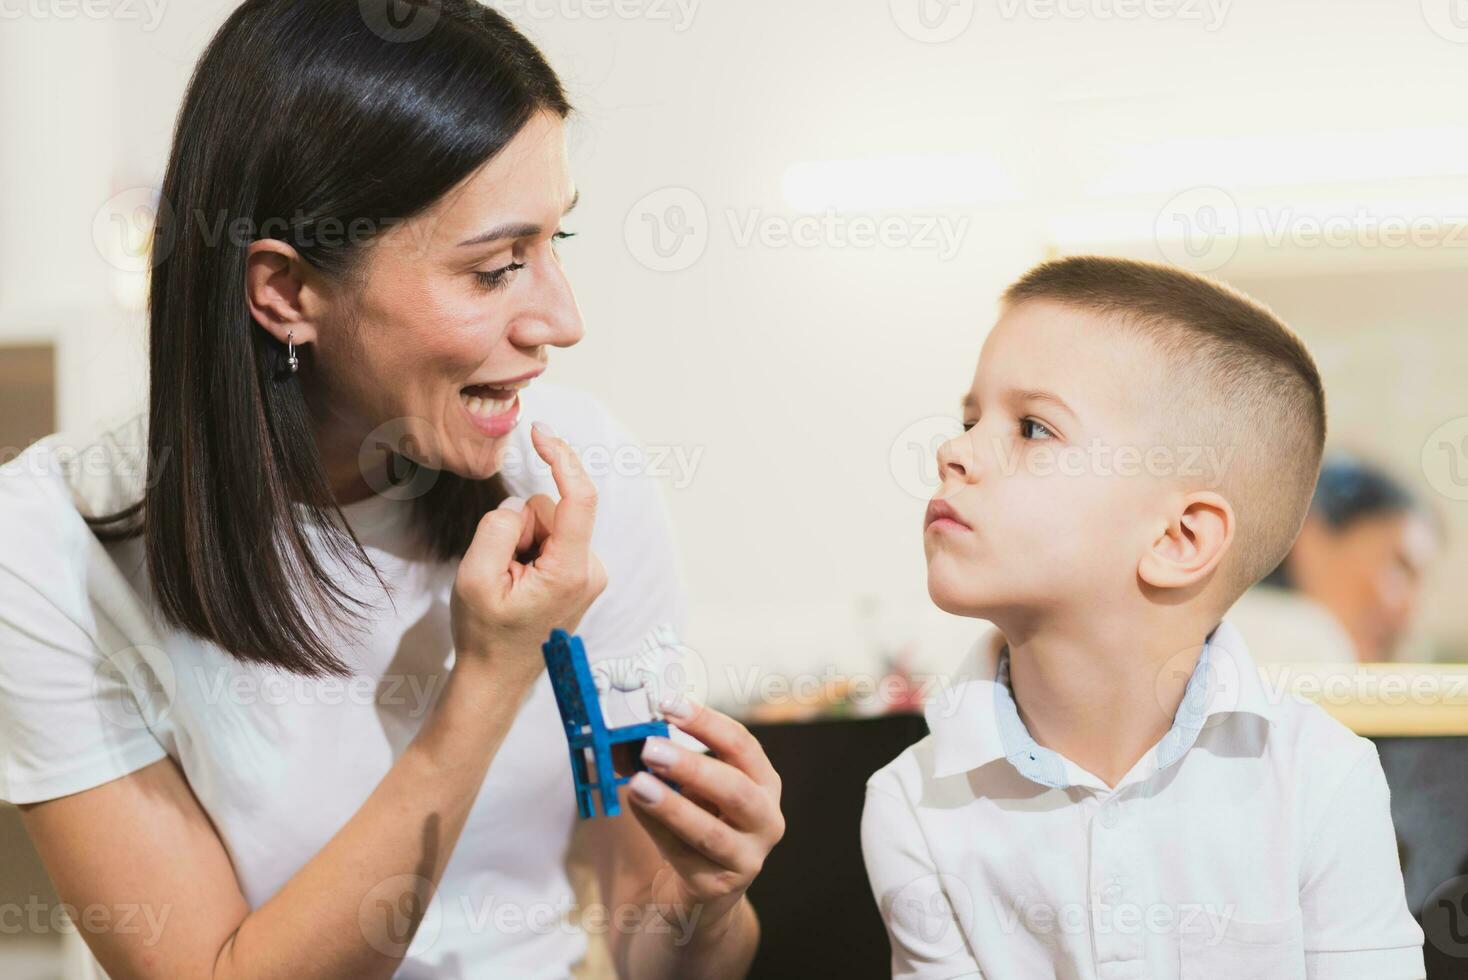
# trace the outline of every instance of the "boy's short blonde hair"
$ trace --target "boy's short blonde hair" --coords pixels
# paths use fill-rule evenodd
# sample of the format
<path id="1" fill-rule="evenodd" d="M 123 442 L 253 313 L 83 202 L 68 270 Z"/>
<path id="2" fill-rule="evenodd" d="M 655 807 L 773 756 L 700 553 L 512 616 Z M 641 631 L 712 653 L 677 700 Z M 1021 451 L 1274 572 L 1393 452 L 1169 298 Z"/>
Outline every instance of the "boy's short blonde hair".
<path id="1" fill-rule="evenodd" d="M 1044 300 L 1099 315 L 1150 341 L 1164 356 L 1170 391 L 1163 392 L 1178 426 L 1162 437 L 1181 440 L 1180 446 L 1215 447 L 1227 461 L 1220 490 L 1235 511 L 1237 526 L 1232 556 L 1226 556 L 1220 571 L 1228 604 L 1280 564 L 1304 522 L 1319 473 L 1326 434 L 1325 396 L 1317 367 L 1302 341 L 1266 307 L 1227 285 L 1177 267 L 1117 258 L 1078 256 L 1046 262 L 1033 268 L 1004 292 L 1004 307 Z"/>

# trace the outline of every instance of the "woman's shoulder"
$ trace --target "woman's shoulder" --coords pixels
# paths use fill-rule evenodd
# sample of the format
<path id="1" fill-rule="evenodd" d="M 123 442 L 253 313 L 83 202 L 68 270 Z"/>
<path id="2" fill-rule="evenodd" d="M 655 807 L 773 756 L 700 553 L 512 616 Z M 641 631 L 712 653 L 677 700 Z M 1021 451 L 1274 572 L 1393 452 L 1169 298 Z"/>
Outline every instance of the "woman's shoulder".
<path id="1" fill-rule="evenodd" d="M 10 507 L 24 513 L 35 507 L 58 507 L 88 517 L 114 512 L 141 500 L 147 476 L 147 414 L 145 410 L 129 412 L 73 429 L 55 432 L 37 440 L 0 468 L 0 495 Z"/>
<path id="2" fill-rule="evenodd" d="M 69 610 L 83 597 L 69 594 L 84 589 L 91 531 L 83 518 L 117 511 L 140 499 L 146 471 L 139 463 L 135 447 L 146 450 L 145 420 L 131 414 L 87 427 L 53 433 L 38 440 L 0 467 L 0 538 L 6 545 L 0 552 L 0 571 L 34 589 L 65 595 L 71 601 L 63 603 Z"/>

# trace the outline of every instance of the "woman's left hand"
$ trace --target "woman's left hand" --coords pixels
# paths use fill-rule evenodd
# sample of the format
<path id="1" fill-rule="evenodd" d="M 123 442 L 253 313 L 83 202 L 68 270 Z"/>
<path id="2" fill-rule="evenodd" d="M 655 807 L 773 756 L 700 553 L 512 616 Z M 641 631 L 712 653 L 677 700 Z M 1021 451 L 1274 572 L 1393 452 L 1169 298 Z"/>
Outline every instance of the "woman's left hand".
<path id="1" fill-rule="evenodd" d="M 786 828 L 780 808 L 781 781 L 757 740 L 741 723 L 714 709 L 682 698 L 662 706 L 668 720 L 707 746 L 717 757 L 683 748 L 664 738 L 648 738 L 641 757 L 652 773 L 638 772 L 629 783 L 633 813 L 655 842 L 666 862 L 653 879 L 651 900 L 660 907 L 681 909 L 684 915 L 697 915 L 698 927 L 714 923 L 737 906 Z M 680 792 L 672 791 L 658 776 L 677 782 Z"/>

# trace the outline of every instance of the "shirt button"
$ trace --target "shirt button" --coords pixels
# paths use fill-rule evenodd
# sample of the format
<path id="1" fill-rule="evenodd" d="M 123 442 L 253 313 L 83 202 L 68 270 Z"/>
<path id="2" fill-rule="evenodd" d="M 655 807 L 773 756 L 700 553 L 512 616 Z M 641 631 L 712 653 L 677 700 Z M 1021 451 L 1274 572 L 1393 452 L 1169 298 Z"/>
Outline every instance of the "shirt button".
<path id="1" fill-rule="evenodd" d="M 1123 893 L 1122 888 L 1118 885 L 1113 884 L 1106 887 L 1103 891 L 1103 898 L 1109 903 L 1114 904 L 1119 901 Z"/>
<path id="2" fill-rule="evenodd" d="M 1119 821 L 1120 816 L 1119 811 L 1119 805 L 1113 801 L 1103 805 L 1100 812 L 1100 819 L 1102 824 L 1107 828 L 1114 828 Z"/>

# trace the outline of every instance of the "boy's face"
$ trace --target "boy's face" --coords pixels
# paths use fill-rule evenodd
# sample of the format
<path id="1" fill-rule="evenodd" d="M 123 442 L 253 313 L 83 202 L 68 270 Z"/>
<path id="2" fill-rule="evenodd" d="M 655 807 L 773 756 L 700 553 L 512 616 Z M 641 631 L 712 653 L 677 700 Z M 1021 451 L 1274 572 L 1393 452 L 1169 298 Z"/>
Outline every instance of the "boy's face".
<path id="1" fill-rule="evenodd" d="M 1139 594 L 1138 560 L 1166 526 L 1168 495 L 1179 492 L 1165 465 L 1147 465 L 1147 454 L 1165 430 L 1163 357 L 1154 347 L 1094 315 L 1049 302 L 1031 301 L 1007 309 L 985 341 L 971 388 L 964 399 L 965 431 L 937 451 L 941 484 L 923 522 L 929 593 L 939 607 L 954 614 L 1001 620 L 1059 609 L 1097 608 Z M 933 519 L 947 505 L 956 520 Z"/>

